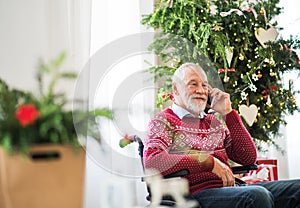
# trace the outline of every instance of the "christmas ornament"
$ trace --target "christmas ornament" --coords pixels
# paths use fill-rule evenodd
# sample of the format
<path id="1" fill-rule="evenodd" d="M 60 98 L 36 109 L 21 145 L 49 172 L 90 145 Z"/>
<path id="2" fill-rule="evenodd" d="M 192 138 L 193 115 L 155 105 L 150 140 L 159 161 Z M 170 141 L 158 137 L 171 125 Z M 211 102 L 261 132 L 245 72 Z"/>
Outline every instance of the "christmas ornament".
<path id="1" fill-rule="evenodd" d="M 257 75 L 259 79 L 263 76 L 262 75 L 260 71 L 259 71 Z"/>
<path id="2" fill-rule="evenodd" d="M 264 8 L 261 8 L 260 13 L 260 15 L 264 16 L 265 15 L 265 11 Z"/>
<path id="3" fill-rule="evenodd" d="M 258 109 L 256 105 L 252 104 L 249 107 L 243 104 L 239 107 L 239 111 L 241 115 L 245 120 L 248 125 L 251 126 L 252 126 L 256 118 L 258 111 Z"/>
<path id="4" fill-rule="evenodd" d="M 226 59 L 228 63 L 228 66 L 232 65 L 231 64 L 231 63 L 233 56 L 233 47 L 226 47 L 225 50 L 226 55 Z"/>
<path id="5" fill-rule="evenodd" d="M 226 69 L 220 68 L 219 71 L 219 73 L 224 73 L 231 72 L 235 72 L 236 71 L 235 68 L 230 68 Z"/>
<path id="6" fill-rule="evenodd" d="M 252 82 L 249 86 L 250 90 L 254 92 L 256 92 L 257 88 Z"/>
<path id="7" fill-rule="evenodd" d="M 243 3 L 242 1 L 240 8 L 242 11 L 251 12 L 252 12 L 256 20 L 257 17 L 257 14 L 254 8 L 250 7 L 249 3 L 251 2 L 244 1 Z"/>
<path id="8" fill-rule="evenodd" d="M 271 99 L 269 93 L 269 91 L 270 90 L 266 89 L 261 92 L 261 93 L 263 97 L 264 100 L 266 100 L 266 104 L 269 105 L 271 104 Z"/>
<path id="9" fill-rule="evenodd" d="M 242 16 L 246 17 L 245 16 L 242 11 L 241 11 L 238 9 L 232 9 L 227 12 L 220 12 L 220 14 L 222 17 L 226 17 L 227 16 L 232 14 L 230 13 L 234 13 L 233 12 L 240 16 L 244 15 Z"/>
<path id="10" fill-rule="evenodd" d="M 240 53 L 239 56 L 239 60 L 243 61 L 245 57 L 244 56 L 244 55 Z"/>
<path id="11" fill-rule="evenodd" d="M 221 26 L 217 25 L 215 25 L 213 29 L 215 31 L 219 31 L 223 28 Z"/>
<path id="12" fill-rule="evenodd" d="M 257 74 L 252 74 L 252 79 L 255 81 L 257 81 L 259 78 Z"/>
<path id="13" fill-rule="evenodd" d="M 273 66 L 274 65 L 276 64 L 273 58 L 273 57 L 269 58 L 265 58 L 264 61 L 264 62 L 268 63 Z"/>
<path id="14" fill-rule="evenodd" d="M 225 76 L 223 80 L 225 83 L 228 83 L 230 79 L 230 77 L 226 76 Z"/>
<path id="15" fill-rule="evenodd" d="M 271 105 L 271 99 L 269 94 L 267 97 L 267 102 L 266 103 L 267 105 Z"/>
<path id="16" fill-rule="evenodd" d="M 259 28 L 255 30 L 255 36 L 261 45 L 265 48 L 268 47 L 264 44 L 267 42 L 272 41 L 272 42 L 276 40 L 276 39 L 279 34 L 277 30 L 273 27 L 271 26 L 270 28 L 266 30 L 262 28 Z"/>
<path id="17" fill-rule="evenodd" d="M 242 91 L 241 94 L 241 99 L 243 100 L 247 100 L 247 98 L 248 94 L 246 92 Z"/>
<path id="18" fill-rule="evenodd" d="M 170 3 L 169 8 L 172 8 L 173 6 L 173 0 L 171 0 Z"/>
<path id="19" fill-rule="evenodd" d="M 226 69 L 220 68 L 219 71 L 219 73 L 225 73 L 223 81 L 226 83 L 229 82 L 230 78 L 227 76 L 227 72 L 235 72 L 235 68 L 230 68 Z"/>
<path id="20" fill-rule="evenodd" d="M 209 9 L 210 7 L 210 14 L 212 15 L 216 15 L 217 13 L 217 6 L 212 3 L 214 2 L 211 2 Z"/>

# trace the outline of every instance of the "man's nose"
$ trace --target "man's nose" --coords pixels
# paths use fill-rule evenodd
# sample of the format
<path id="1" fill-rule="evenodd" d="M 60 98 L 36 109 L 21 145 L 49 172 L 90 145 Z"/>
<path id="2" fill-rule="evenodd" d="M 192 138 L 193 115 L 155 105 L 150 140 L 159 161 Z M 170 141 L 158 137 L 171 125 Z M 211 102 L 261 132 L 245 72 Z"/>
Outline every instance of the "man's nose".
<path id="1" fill-rule="evenodd" d="M 197 86 L 196 93 L 201 94 L 207 94 L 208 90 L 201 86 L 199 86 L 198 88 Z"/>

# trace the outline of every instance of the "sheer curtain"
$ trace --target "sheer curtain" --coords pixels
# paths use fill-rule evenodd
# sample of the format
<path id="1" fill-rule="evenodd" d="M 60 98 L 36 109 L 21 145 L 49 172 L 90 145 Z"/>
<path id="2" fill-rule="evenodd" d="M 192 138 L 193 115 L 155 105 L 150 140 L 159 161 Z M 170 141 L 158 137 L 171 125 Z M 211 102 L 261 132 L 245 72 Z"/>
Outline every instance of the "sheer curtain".
<path id="1" fill-rule="evenodd" d="M 298 149 L 300 145 L 299 135 L 298 130 L 299 132 L 299 126 L 298 122 L 300 118 L 300 113 L 294 113 L 296 114 L 287 117 L 287 121 L 288 123 L 286 127 L 283 132 L 284 134 L 284 140 L 286 140 L 286 154 L 284 155 L 287 159 L 286 167 L 288 172 L 288 178 L 300 178 L 300 171 L 297 167 L 299 163 L 298 158 L 300 158 L 300 153 Z M 286 38 L 289 38 L 290 35 L 297 36 L 300 38 L 300 16 L 299 12 L 300 2 L 296 0 L 281 0 L 280 5 L 284 6 L 284 11 L 282 15 L 280 15 L 279 19 L 279 23 L 284 29 L 281 34 Z M 300 83 L 298 80 L 297 74 L 294 72 L 292 72 L 286 76 L 286 82 L 288 83 L 289 79 L 293 81 L 295 90 L 300 90 Z M 300 98 L 298 95 L 296 98 L 298 106 L 300 102 Z M 300 56 L 300 51 L 297 50 L 298 56 Z"/>
<path id="2" fill-rule="evenodd" d="M 109 107 L 114 113 L 114 119 L 110 121 L 103 119 L 98 120 L 99 127 L 101 135 L 101 144 L 89 137 L 86 144 L 87 155 L 86 180 L 85 207 L 91 208 L 106 207 L 132 207 L 145 204 L 146 190 L 145 184 L 141 182 L 140 178 L 142 173 L 142 169 L 135 143 L 123 149 L 119 147 L 119 140 L 127 134 L 133 134 L 137 133 L 144 137 L 147 122 L 151 115 L 154 103 L 154 90 L 150 76 L 144 72 L 149 66 L 147 63 L 153 64 L 154 60 L 153 55 L 147 53 L 145 49 L 146 45 L 152 40 L 151 31 L 149 31 L 141 25 L 141 21 L 142 15 L 152 11 L 152 1 L 144 0 L 122 1 L 124 0 L 92 0 L 91 15 L 91 26 L 90 59 L 88 64 L 89 96 L 89 108 L 92 109 L 99 107 Z"/>
<path id="3" fill-rule="evenodd" d="M 284 154 L 271 147 L 266 155 L 269 158 L 275 158 L 278 160 L 279 176 L 280 179 L 296 178 L 300 178 L 300 171 L 297 167 L 299 163 L 298 158 L 300 157 L 300 153 L 298 149 L 300 142 L 298 135 L 298 130 L 299 126 L 298 122 L 300 118 L 299 112 L 294 114 L 286 117 L 287 125 L 281 127 L 281 134 L 283 135 L 277 138 L 278 143 L 285 152 Z M 299 37 L 300 33 L 300 15 L 298 11 L 300 4 L 299 0 L 281 0 L 279 5 L 283 8 L 283 12 L 278 16 L 278 20 L 279 26 L 285 29 L 279 33 L 285 38 L 288 39 L 291 35 Z M 293 81 L 295 90 L 300 90 L 300 85 L 296 72 L 292 72 L 284 76 L 285 77 L 284 81 L 287 86 L 289 80 Z M 300 102 L 298 95 L 296 98 L 298 106 Z M 300 51 L 297 51 L 298 55 L 300 55 Z"/>

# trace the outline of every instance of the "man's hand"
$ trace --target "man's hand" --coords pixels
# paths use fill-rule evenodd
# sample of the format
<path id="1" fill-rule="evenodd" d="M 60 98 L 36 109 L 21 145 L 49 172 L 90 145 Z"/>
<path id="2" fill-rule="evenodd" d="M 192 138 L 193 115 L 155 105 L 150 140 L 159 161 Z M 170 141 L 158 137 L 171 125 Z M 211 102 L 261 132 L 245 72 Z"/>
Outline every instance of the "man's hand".
<path id="1" fill-rule="evenodd" d="M 220 161 L 219 159 L 215 158 L 214 159 L 214 167 L 212 171 L 215 174 L 221 178 L 223 182 L 223 185 L 224 187 L 229 186 L 234 186 L 235 181 L 234 176 L 232 172 L 229 167 Z"/>
<path id="2" fill-rule="evenodd" d="M 229 94 L 224 92 L 217 88 L 212 88 L 209 93 L 212 98 L 212 102 L 211 103 L 208 107 L 217 112 L 221 114 L 221 115 L 225 115 L 231 112 L 232 110 L 230 96 Z"/>

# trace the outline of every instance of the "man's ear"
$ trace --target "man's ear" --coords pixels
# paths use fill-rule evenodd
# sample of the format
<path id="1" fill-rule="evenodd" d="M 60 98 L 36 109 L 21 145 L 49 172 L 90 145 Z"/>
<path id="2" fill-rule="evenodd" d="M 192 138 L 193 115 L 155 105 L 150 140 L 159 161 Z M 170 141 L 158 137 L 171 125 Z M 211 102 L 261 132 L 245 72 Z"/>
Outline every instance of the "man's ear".
<path id="1" fill-rule="evenodd" d="M 177 83 L 172 83 L 172 88 L 174 95 L 179 95 L 178 90 L 176 84 Z"/>

